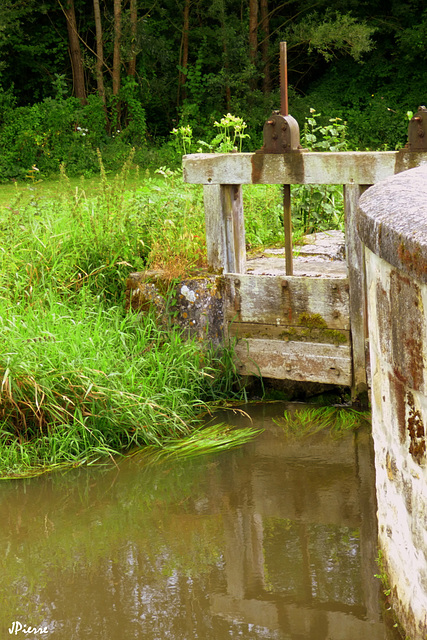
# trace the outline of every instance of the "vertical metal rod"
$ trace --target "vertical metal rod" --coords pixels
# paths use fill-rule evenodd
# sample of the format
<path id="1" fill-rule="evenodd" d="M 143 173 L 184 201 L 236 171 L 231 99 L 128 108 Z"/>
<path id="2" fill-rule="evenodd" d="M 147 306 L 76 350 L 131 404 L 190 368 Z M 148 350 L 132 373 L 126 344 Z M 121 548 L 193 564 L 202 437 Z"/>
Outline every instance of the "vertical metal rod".
<path id="1" fill-rule="evenodd" d="M 287 42 L 280 42 L 280 84 L 281 106 L 281 115 L 286 116 L 288 115 L 288 90 L 287 67 Z"/>
<path id="2" fill-rule="evenodd" d="M 293 258 L 292 235 L 291 205 L 290 190 L 290 184 L 283 184 L 283 198 L 284 220 L 285 246 L 285 259 L 286 275 L 293 275 Z"/>
<path id="3" fill-rule="evenodd" d="M 291 204 L 290 189 L 290 185 L 283 185 L 283 198 L 284 220 L 285 246 L 285 259 L 286 275 L 293 275 L 293 258 L 292 235 Z M 280 84 L 281 106 L 281 116 L 288 116 L 288 91 L 287 68 L 287 42 L 280 42 Z"/>

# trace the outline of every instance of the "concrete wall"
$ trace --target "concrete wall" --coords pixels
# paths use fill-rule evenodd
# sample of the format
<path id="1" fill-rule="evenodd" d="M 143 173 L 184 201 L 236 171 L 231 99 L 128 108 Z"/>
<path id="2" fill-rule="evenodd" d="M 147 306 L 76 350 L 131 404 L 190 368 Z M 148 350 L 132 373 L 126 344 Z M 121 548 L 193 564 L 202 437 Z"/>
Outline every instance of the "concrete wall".
<path id="1" fill-rule="evenodd" d="M 372 418 L 376 465 L 376 483 L 378 507 L 379 545 L 382 550 L 391 590 L 391 602 L 405 631 L 412 640 L 425 640 L 427 636 L 427 463 L 426 450 L 427 396 L 427 166 L 410 170 L 382 181 L 366 191 L 359 201 L 358 226 L 360 237 L 365 245 L 369 335 L 372 376 Z"/>

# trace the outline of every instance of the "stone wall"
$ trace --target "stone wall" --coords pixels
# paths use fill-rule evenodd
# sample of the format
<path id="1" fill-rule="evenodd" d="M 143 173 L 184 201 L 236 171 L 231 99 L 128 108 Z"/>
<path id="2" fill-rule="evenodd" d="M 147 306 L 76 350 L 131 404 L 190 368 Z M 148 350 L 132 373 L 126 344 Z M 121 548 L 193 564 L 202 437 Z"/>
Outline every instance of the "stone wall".
<path id="1" fill-rule="evenodd" d="M 386 179 L 367 190 L 359 200 L 358 224 L 359 234 L 365 246 L 369 336 L 372 377 L 372 418 L 376 465 L 376 484 L 378 509 L 379 543 L 389 581 L 391 603 L 410 640 L 425 640 L 427 636 L 427 468 L 426 445 L 427 401 L 427 165 Z"/>

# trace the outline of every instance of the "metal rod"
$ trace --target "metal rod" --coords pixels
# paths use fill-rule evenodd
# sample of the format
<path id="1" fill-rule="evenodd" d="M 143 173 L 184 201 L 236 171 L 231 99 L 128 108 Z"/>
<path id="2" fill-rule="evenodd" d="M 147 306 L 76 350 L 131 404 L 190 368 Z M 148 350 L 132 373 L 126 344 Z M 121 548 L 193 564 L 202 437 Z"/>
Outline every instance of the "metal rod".
<path id="1" fill-rule="evenodd" d="M 287 42 L 280 42 L 280 84 L 281 106 L 281 115 L 286 116 L 288 115 L 288 90 L 287 67 Z"/>
<path id="2" fill-rule="evenodd" d="M 286 275 L 293 275 L 293 258 L 292 235 L 291 205 L 290 188 L 290 184 L 283 184 L 283 199 L 284 221 L 285 247 L 285 261 Z"/>
<path id="3" fill-rule="evenodd" d="M 290 185 L 286 184 L 283 187 L 284 232 L 285 234 L 285 261 L 286 275 L 293 275 L 293 257 L 292 234 L 291 205 Z M 280 85 L 281 107 L 281 116 L 288 116 L 288 90 L 287 67 L 287 42 L 280 42 Z"/>

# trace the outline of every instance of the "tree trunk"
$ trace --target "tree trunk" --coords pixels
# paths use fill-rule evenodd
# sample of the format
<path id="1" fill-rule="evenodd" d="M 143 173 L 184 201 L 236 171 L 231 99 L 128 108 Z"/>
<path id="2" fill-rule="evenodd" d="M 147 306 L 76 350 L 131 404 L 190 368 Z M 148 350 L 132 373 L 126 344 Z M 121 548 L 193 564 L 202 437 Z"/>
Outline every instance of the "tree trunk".
<path id="1" fill-rule="evenodd" d="M 106 100 L 103 73 L 104 58 L 103 51 L 103 35 L 99 0 L 93 0 L 96 35 L 96 74 L 98 93 L 102 101 L 107 118 Z"/>
<path id="2" fill-rule="evenodd" d="M 222 33 L 223 45 L 224 62 L 225 76 L 225 86 L 226 108 L 228 114 L 231 109 L 231 91 L 229 81 L 229 61 L 227 40 L 226 17 L 225 4 L 225 0 L 222 0 L 220 10 L 220 17 Z"/>
<path id="3" fill-rule="evenodd" d="M 118 96 L 120 89 L 120 80 L 121 54 L 120 50 L 121 40 L 121 17 L 122 13 L 121 0 L 114 0 L 114 41 L 113 64 L 113 96 Z"/>
<path id="4" fill-rule="evenodd" d="M 261 50 L 264 76 L 263 81 L 263 93 L 270 93 L 271 89 L 271 80 L 269 56 L 269 25 L 268 4 L 268 0 L 260 0 L 260 6 L 261 22 L 260 20 L 262 35 Z"/>
<path id="5" fill-rule="evenodd" d="M 249 0 L 249 58 L 251 63 L 255 68 L 258 43 L 258 36 L 257 32 L 258 26 L 258 0 Z M 250 84 L 252 89 L 256 89 L 256 80 L 252 79 Z"/>
<path id="6" fill-rule="evenodd" d="M 131 58 L 129 62 L 128 68 L 128 72 L 129 76 L 135 77 L 136 73 L 136 50 L 137 28 L 137 0 L 130 0 L 130 20 L 131 42 Z"/>
<path id="7" fill-rule="evenodd" d="M 181 45 L 181 55 L 180 66 L 186 70 L 188 65 L 189 49 L 189 22 L 190 4 L 190 0 L 185 0 L 183 16 L 183 27 Z M 186 74 L 180 71 L 178 82 L 177 106 L 179 106 L 181 97 L 184 100 L 186 96 L 185 84 L 186 80 Z"/>
<path id="8" fill-rule="evenodd" d="M 73 79 L 74 90 L 74 94 L 84 105 L 86 102 L 86 95 L 84 73 L 80 46 L 75 13 L 74 0 L 69 0 L 64 10 L 65 15 L 67 22 L 68 37 Z"/>

